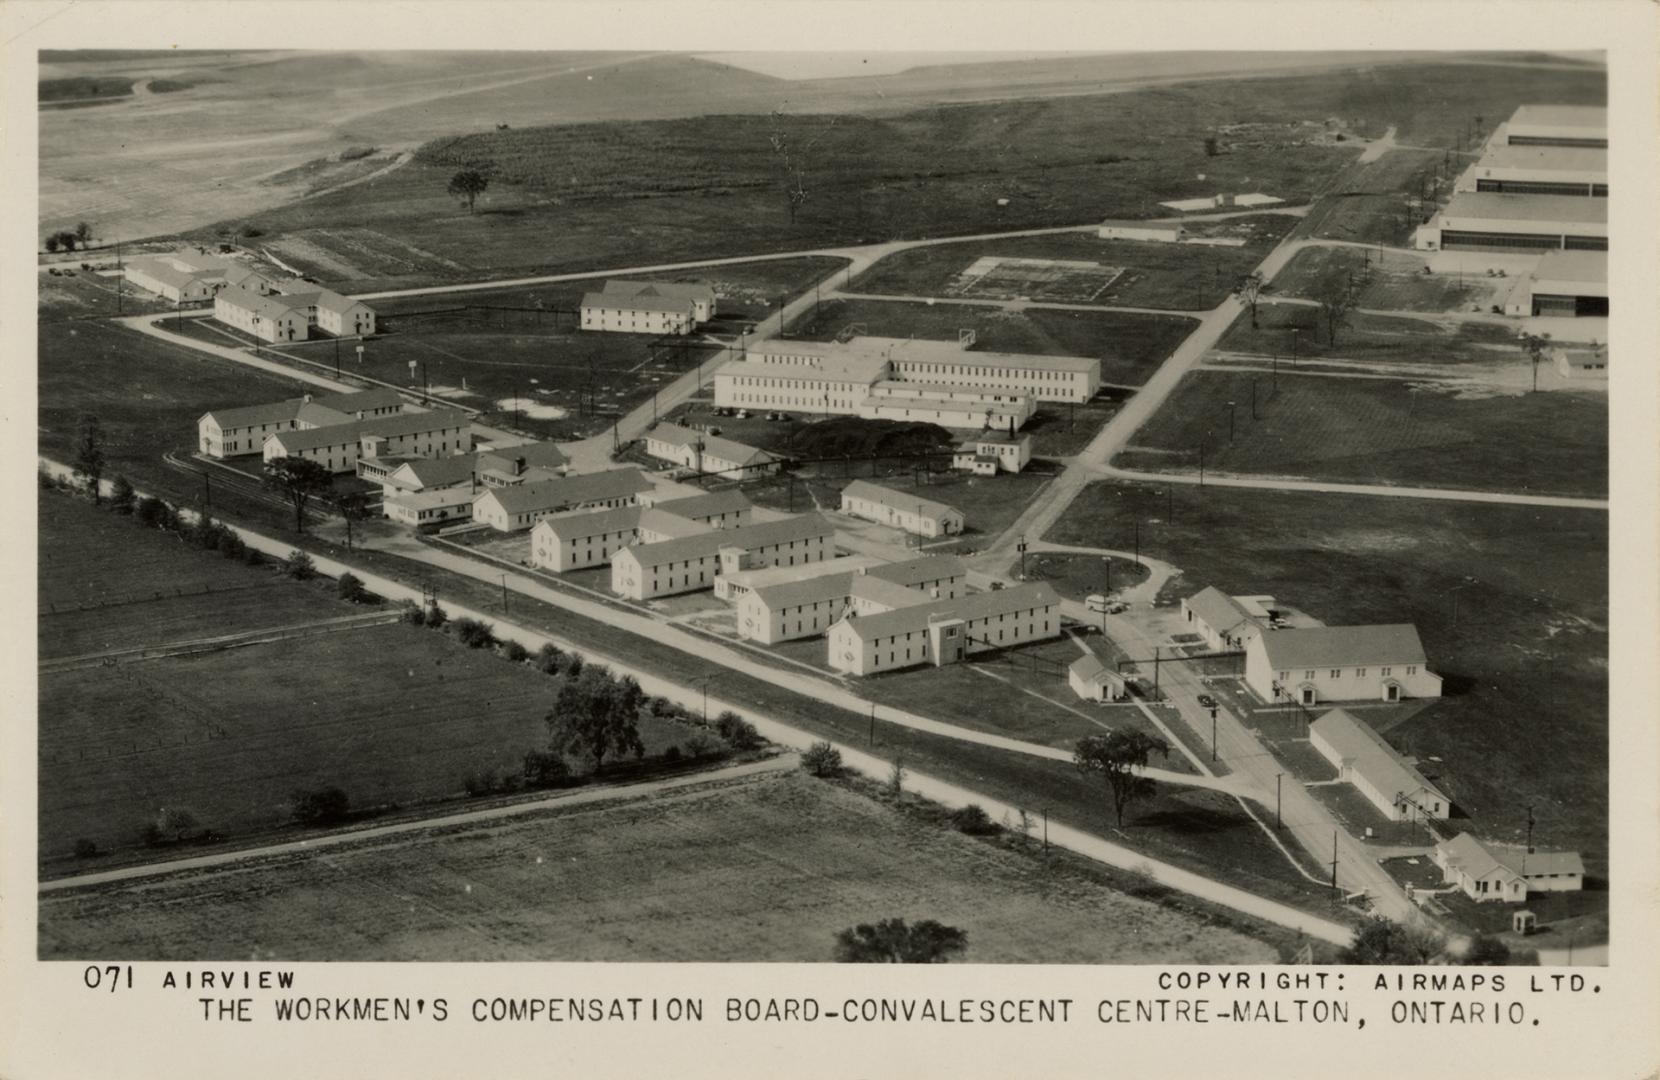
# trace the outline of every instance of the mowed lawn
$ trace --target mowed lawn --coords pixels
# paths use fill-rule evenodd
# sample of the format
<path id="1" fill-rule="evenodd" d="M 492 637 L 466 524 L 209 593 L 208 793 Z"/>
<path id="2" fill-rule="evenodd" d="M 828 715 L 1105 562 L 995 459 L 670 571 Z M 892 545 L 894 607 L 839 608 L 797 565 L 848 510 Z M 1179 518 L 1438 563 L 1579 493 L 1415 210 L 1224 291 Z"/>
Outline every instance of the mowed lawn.
<path id="1" fill-rule="evenodd" d="M 152 529 L 66 494 L 42 491 L 38 497 L 40 545 L 37 564 L 38 636 L 41 657 L 58 657 L 202 638 L 242 631 L 313 622 L 364 612 L 365 608 L 336 600 L 332 581 L 297 582 L 278 575 L 273 567 L 253 567 L 187 546 L 175 536 Z"/>
<path id="2" fill-rule="evenodd" d="M 974 351 L 1100 358 L 1103 383 L 1139 387 L 1194 329 L 1198 322 L 1186 317 L 1104 311 L 1100 312 L 1034 308 L 1016 312 L 993 306 L 840 299 L 824 303 L 816 316 L 811 310 L 791 325 L 788 336 L 828 342 L 857 324 L 870 336 L 956 341 L 961 329 L 975 330 Z"/>
<path id="3" fill-rule="evenodd" d="M 164 807 L 188 807 L 205 827 L 227 836 L 283 826 L 289 819 L 291 793 L 333 785 L 346 791 L 355 809 L 372 809 L 461 796 L 467 776 L 493 767 L 518 770 L 526 751 L 547 746 L 545 718 L 558 690 L 558 680 L 484 652 L 466 649 L 446 634 L 397 623 L 199 655 L 44 675 L 40 679 L 40 831 L 42 859 L 62 856 L 82 837 L 107 850 L 137 847 L 141 829 Z M 679 742 L 691 730 L 665 720 L 642 718 L 639 728 L 649 756 Z"/>
<path id="4" fill-rule="evenodd" d="M 1488 313 L 1494 304 L 1501 305 L 1517 282 L 1515 277 L 1491 277 L 1478 273 L 1423 274 L 1424 260 L 1413 253 L 1389 251 L 1380 256 L 1376 250 L 1351 247 L 1311 247 L 1300 250 L 1274 279 L 1272 293 L 1276 296 L 1317 299 L 1352 286 L 1357 290 L 1357 307 L 1364 309 L 1436 313 L 1480 311 Z"/>
<path id="5" fill-rule="evenodd" d="M 1088 869 L 1067 862 L 1045 872 L 1040 855 L 961 835 L 842 786 L 797 773 L 625 802 L 591 805 L 429 834 L 408 835 L 194 875 L 42 896 L 39 927 L 42 958 L 113 956 L 136 960 L 246 958 L 274 960 L 819 962 L 832 960 L 837 931 L 883 918 L 936 919 L 967 932 L 967 961 L 982 963 L 1272 963 L 1275 948 L 1206 919 L 1113 890 Z"/>
<path id="6" fill-rule="evenodd" d="M 1489 322 L 1463 322 L 1352 312 L 1333 342 L 1319 308 L 1309 304 L 1289 304 L 1266 301 L 1258 305 L 1257 325 L 1253 327 L 1248 314 L 1242 314 L 1229 328 L 1216 347 L 1218 351 L 1246 353 L 1277 358 L 1282 366 L 1319 357 L 1367 362 L 1405 362 L 1447 367 L 1468 364 L 1488 364 L 1521 360 L 1525 355 L 1518 342 L 1514 327 Z"/>
<path id="7" fill-rule="evenodd" d="M 1093 262 L 1122 271 L 1102 291 L 1090 297 L 1032 295 L 1030 299 L 1204 311 L 1221 302 L 1298 220 L 1292 216 L 1266 214 L 1222 221 L 1197 230 L 1246 240 L 1244 247 L 1105 240 L 1091 232 L 1016 237 L 910 248 L 882 259 L 852 282 L 849 292 L 990 298 L 983 288 L 956 288 L 957 276 L 983 257 L 995 257 Z"/>
<path id="8" fill-rule="evenodd" d="M 1436 767 L 1463 818 L 1453 824 L 1496 839 L 1521 839 L 1529 804 L 1537 818 L 1536 843 L 1582 850 L 1594 875 L 1606 872 L 1608 747 L 1608 519 L 1598 511 L 1207 488 L 1202 499 L 1189 499 L 1173 523 L 1141 529 L 1142 551 L 1180 567 L 1183 596 L 1212 584 L 1234 594 L 1269 594 L 1332 625 L 1412 622 L 1423 638 L 1431 669 L 1444 676 L 1446 695 L 1389 730 L 1388 739 L 1405 754 L 1443 759 Z M 1087 543 L 1087 526 L 1122 501 L 1119 492 L 1145 493 L 1144 484 L 1094 483 L 1046 540 Z"/>
<path id="9" fill-rule="evenodd" d="M 1453 386 L 1397 380 L 1287 374 L 1283 364 L 1276 383 L 1268 372 L 1207 370 L 1188 373 L 1173 395 L 1114 463 L 1123 467 L 1196 472 L 1200 445 L 1204 444 L 1205 468 L 1220 473 L 1283 476 L 1368 483 L 1594 497 L 1605 496 L 1608 489 L 1609 406 L 1605 392 L 1552 392 L 1463 396 Z M 1252 418 L 1253 383 L 1258 417 Z"/>

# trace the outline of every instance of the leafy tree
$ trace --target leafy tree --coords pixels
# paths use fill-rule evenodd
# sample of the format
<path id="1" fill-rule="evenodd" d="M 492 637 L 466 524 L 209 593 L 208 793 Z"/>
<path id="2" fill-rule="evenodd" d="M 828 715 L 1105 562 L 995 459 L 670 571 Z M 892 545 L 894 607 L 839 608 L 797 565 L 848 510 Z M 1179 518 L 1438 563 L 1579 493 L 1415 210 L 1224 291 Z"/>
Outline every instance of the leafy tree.
<path id="1" fill-rule="evenodd" d="M 535 750 L 526 752 L 523 769 L 525 783 L 532 787 L 545 787 L 562 785 L 570 782 L 570 768 L 562 754 Z"/>
<path id="2" fill-rule="evenodd" d="M 76 237 L 83 247 L 88 245 L 92 237 L 92 230 L 90 224 L 85 221 L 81 221 L 77 225 L 74 231 Z"/>
<path id="3" fill-rule="evenodd" d="M 1260 271 L 1253 271 L 1241 278 L 1236 292 L 1241 301 L 1246 306 L 1250 316 L 1252 328 L 1256 330 L 1259 326 L 1258 317 L 1258 306 L 1261 294 L 1266 284 L 1264 277 Z"/>
<path id="4" fill-rule="evenodd" d="M 1349 325 L 1353 311 L 1357 305 L 1357 295 L 1346 278 L 1332 277 L 1322 283 L 1315 298 L 1318 302 L 1320 314 L 1326 329 L 1328 345 L 1336 346 L 1340 331 Z"/>
<path id="5" fill-rule="evenodd" d="M 1351 945 L 1339 951 L 1339 962 L 1347 964 L 1378 965 L 1422 965 L 1438 958 L 1444 953 L 1446 941 L 1438 932 L 1428 926 L 1400 923 L 1383 916 L 1372 916 L 1356 928 Z"/>
<path id="6" fill-rule="evenodd" d="M 1458 961 L 1463 966 L 1530 966 L 1539 964 L 1538 951 L 1530 949 L 1512 949 L 1501 939 L 1483 934 L 1477 934 L 1470 941 L 1468 946 Z"/>
<path id="7" fill-rule="evenodd" d="M 148 825 L 145 831 L 145 841 L 150 844 L 175 843 L 199 837 L 203 831 L 195 814 L 186 807 L 161 808 L 156 819 Z"/>
<path id="8" fill-rule="evenodd" d="M 998 827 L 993 823 L 985 810 L 977 804 L 969 804 L 953 812 L 950 819 L 953 827 L 966 834 L 973 835 L 984 835 L 996 832 Z"/>
<path id="9" fill-rule="evenodd" d="M 136 493 L 129 481 L 122 475 L 117 475 L 112 484 L 110 499 L 111 508 L 121 515 L 133 515 L 136 505 Z"/>
<path id="10" fill-rule="evenodd" d="M 864 924 L 839 932 L 836 941 L 836 960 L 845 963 L 943 963 L 967 950 L 966 931 L 944 925 L 934 920 L 924 920 L 910 927 L 903 919 L 885 919 L 873 925 Z"/>
<path id="11" fill-rule="evenodd" d="M 568 679 L 576 679 L 582 672 L 586 663 L 581 653 L 571 653 L 565 658 L 563 675 Z"/>
<path id="12" fill-rule="evenodd" d="M 1137 771 L 1145 767 L 1154 752 L 1168 758 L 1171 747 L 1162 737 L 1131 729 L 1117 729 L 1103 736 L 1088 736 L 1078 741 L 1075 747 L 1074 764 L 1080 771 L 1102 777 L 1109 787 L 1118 825 L 1122 826 L 1125 808 L 1135 799 L 1150 797 L 1156 789 L 1154 783 Z"/>
<path id="13" fill-rule="evenodd" d="M 735 749 L 748 750 L 758 747 L 762 741 L 754 725 L 729 709 L 719 714 L 714 725 L 717 734 Z"/>
<path id="14" fill-rule="evenodd" d="M 331 500 L 334 508 L 344 520 L 346 525 L 346 545 L 349 552 L 352 548 L 355 523 L 365 520 L 369 515 L 369 501 L 367 493 L 360 490 L 342 490 L 334 493 Z"/>
<path id="15" fill-rule="evenodd" d="M 332 478 L 327 468 L 313 460 L 291 456 L 282 456 L 266 462 L 263 469 L 265 486 L 285 498 L 294 509 L 296 532 L 304 533 L 304 514 L 312 500 L 331 489 Z"/>
<path id="16" fill-rule="evenodd" d="M 460 618 L 454 624 L 457 639 L 470 648 L 479 649 L 493 646 L 496 641 L 491 624 L 471 618 Z"/>
<path id="17" fill-rule="evenodd" d="M 515 640 L 508 640 L 504 646 L 504 656 L 509 662 L 518 663 L 524 662 L 529 656 L 528 650 L 519 642 Z"/>
<path id="18" fill-rule="evenodd" d="M 54 234 L 46 237 L 44 241 L 45 250 L 49 253 L 56 253 L 60 246 L 58 236 Z"/>
<path id="19" fill-rule="evenodd" d="M 349 572 L 344 572 L 337 580 L 337 594 L 340 599 L 353 603 L 363 603 L 368 598 L 369 594 L 361 579 Z"/>
<path id="20" fill-rule="evenodd" d="M 722 753 L 722 748 L 720 743 L 704 731 L 698 730 L 692 732 L 683 742 L 682 747 L 685 753 L 694 759 L 716 756 Z"/>
<path id="21" fill-rule="evenodd" d="M 427 608 L 424 615 L 424 621 L 427 628 L 438 629 L 443 627 L 448 620 L 447 612 L 434 601 Z"/>
<path id="22" fill-rule="evenodd" d="M 1523 333 L 1519 340 L 1520 345 L 1531 361 L 1533 374 L 1533 390 L 1537 392 L 1537 378 L 1538 366 L 1545 356 L 1551 340 L 1549 334 L 1538 335 L 1530 333 Z"/>
<path id="23" fill-rule="evenodd" d="M 843 767 L 842 757 L 839 751 L 827 741 L 816 741 L 801 755 L 801 764 L 813 775 L 819 777 L 828 777 L 838 775 Z"/>
<path id="24" fill-rule="evenodd" d="M 559 669 L 561 653 L 559 649 L 551 643 L 544 643 L 537 655 L 537 666 L 543 673 L 551 675 L 558 673 Z"/>
<path id="25" fill-rule="evenodd" d="M 593 756 L 595 773 L 601 772 L 606 758 L 631 752 L 637 759 L 644 756 L 644 747 L 637 729 L 638 714 L 645 695 L 632 677 L 614 681 L 599 667 L 590 667 L 579 676 L 565 680 L 546 719 L 550 736 L 550 749 L 557 753 L 587 754 Z"/>
<path id="26" fill-rule="evenodd" d="M 292 797 L 292 811 L 295 822 L 305 826 L 326 826 L 340 823 L 348 819 L 350 808 L 349 797 L 341 788 L 331 786 L 314 791 L 296 791 Z"/>
<path id="27" fill-rule="evenodd" d="M 293 549 L 284 561 L 283 566 L 283 572 L 296 580 L 309 580 L 317 574 L 314 561 L 309 554 L 299 549 Z"/>
<path id="28" fill-rule="evenodd" d="M 84 414 L 80 417 L 73 468 L 75 476 L 86 485 L 95 505 L 100 503 L 102 498 L 101 481 L 106 461 L 103 448 L 105 435 L 98 418 L 92 414 Z"/>
<path id="29" fill-rule="evenodd" d="M 489 187 L 489 178 L 481 171 L 475 168 L 468 168 L 454 173 L 447 186 L 447 193 L 453 197 L 466 199 L 470 214 L 473 212 L 477 196 L 483 193 Z"/>

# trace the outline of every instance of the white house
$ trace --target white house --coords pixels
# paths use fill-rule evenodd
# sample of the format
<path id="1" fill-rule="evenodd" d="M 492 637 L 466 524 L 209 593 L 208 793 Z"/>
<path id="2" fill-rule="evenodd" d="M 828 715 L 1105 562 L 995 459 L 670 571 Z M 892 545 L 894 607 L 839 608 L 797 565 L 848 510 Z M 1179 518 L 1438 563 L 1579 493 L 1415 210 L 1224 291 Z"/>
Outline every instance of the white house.
<path id="1" fill-rule="evenodd" d="M 336 337 L 351 336 L 372 336 L 376 331 L 376 316 L 374 310 L 360 301 L 329 291 L 323 291 L 316 299 L 316 326 Z"/>
<path id="2" fill-rule="evenodd" d="M 747 445 L 668 422 L 662 422 L 645 434 L 644 440 L 646 453 L 652 457 L 695 470 L 699 473 L 734 480 L 749 479 L 776 470 L 781 459 L 775 455 Z"/>
<path id="3" fill-rule="evenodd" d="M 1084 700 L 1103 702 L 1123 701 L 1128 695 L 1127 684 L 1123 677 L 1096 657 L 1092 655 L 1082 657 L 1068 667 L 1068 683 L 1075 693 Z"/>
<path id="4" fill-rule="evenodd" d="M 1455 193 L 1444 208 L 1414 232 L 1414 246 L 1421 250 L 1465 250 L 1506 252 L 1564 250 L 1606 251 L 1608 247 L 1607 199 L 1558 195 L 1525 195 L 1485 192 Z"/>
<path id="5" fill-rule="evenodd" d="M 1010 392 L 928 383 L 915 383 L 887 380 L 874 383 L 871 394 L 860 404 L 858 415 L 863 418 L 930 423 L 953 429 L 978 429 L 1019 430 L 1036 411 L 1031 397 Z"/>
<path id="6" fill-rule="evenodd" d="M 1442 868 L 1445 882 L 1454 885 L 1477 902 L 1495 901 L 1517 903 L 1525 901 L 1529 893 L 1582 890 L 1584 886 L 1584 865 L 1578 852 L 1531 850 L 1522 846 L 1483 842 L 1469 833 L 1461 833 L 1454 838 L 1438 843 L 1433 854 L 1434 862 Z"/>
<path id="7" fill-rule="evenodd" d="M 1030 461 L 1032 441 L 1030 435 L 1016 435 L 999 432 L 987 432 L 957 445 L 953 455 L 953 469 L 969 471 L 977 475 L 994 475 L 1000 472 L 1020 473 Z"/>
<path id="8" fill-rule="evenodd" d="M 1433 698 L 1441 696 L 1441 677 L 1429 671 L 1420 637 L 1412 624 L 1268 630 L 1246 642 L 1246 684 L 1264 701 L 1292 700 L 1307 705 L 1328 702 L 1374 701 L 1393 702 L 1408 698 Z"/>
<path id="9" fill-rule="evenodd" d="M 943 503 L 923 498 L 913 492 L 903 492 L 864 480 L 855 480 L 842 490 L 840 508 L 843 513 L 897 528 L 923 537 L 937 537 L 960 534 L 965 525 L 962 512 Z"/>
<path id="10" fill-rule="evenodd" d="M 407 407 L 402 397 L 392 388 L 376 388 L 354 393 L 304 396 L 275 403 L 209 411 L 198 419 L 198 449 L 202 454 L 219 459 L 261 453 L 266 437 L 277 432 L 329 426 L 389 416 L 402 412 Z"/>
<path id="11" fill-rule="evenodd" d="M 658 542 L 740 525 L 748 521 L 750 505 L 739 493 L 731 492 L 671 500 L 656 504 L 645 503 L 606 510 L 556 514 L 538 521 L 532 531 L 532 564 L 558 573 L 609 563 L 616 552 L 633 544 Z M 730 496 L 735 494 L 741 506 L 736 506 Z"/>
<path id="12" fill-rule="evenodd" d="M 736 597 L 736 620 L 740 636 L 767 644 L 823 634 L 843 616 L 860 587 L 879 584 L 887 589 L 890 607 L 957 598 L 962 590 L 965 575 L 961 563 L 949 556 L 932 556 L 895 563 L 868 565 L 826 574 L 806 573 L 825 564 L 750 573 L 796 574 L 795 580 L 777 580 L 741 590 Z M 848 560 L 837 559 L 826 562 L 840 565 Z"/>
<path id="13" fill-rule="evenodd" d="M 1324 713 L 1309 724 L 1311 746 L 1338 769 L 1338 779 L 1349 782 L 1389 819 L 1408 821 L 1444 820 L 1451 816 L 1452 800 L 1427 780 L 1371 727 L 1341 708 Z"/>
<path id="14" fill-rule="evenodd" d="M 612 591 L 630 599 L 643 600 L 713 587 L 717 575 L 768 566 L 791 566 L 821 561 L 833 554 L 833 530 L 827 521 L 815 513 L 627 547 L 612 556 Z"/>
<path id="15" fill-rule="evenodd" d="M 308 313 L 310 297 L 253 292 L 240 286 L 225 286 L 213 296 L 215 319 L 268 343 L 299 341 L 307 339 L 312 318 Z"/>
<path id="16" fill-rule="evenodd" d="M 972 653 L 1012 647 L 1032 641 L 1053 638 L 1059 634 L 1059 599 L 1048 584 L 1039 583 L 963 596 L 953 600 L 931 601 L 870 615 L 847 614 L 828 633 L 828 663 L 834 670 L 860 676 L 922 664 L 941 666 L 960 661 Z"/>
<path id="17" fill-rule="evenodd" d="M 557 513 L 587 509 L 607 509 L 636 505 L 640 493 L 653 487 L 650 480 L 636 468 L 619 468 L 599 472 L 493 488 L 477 496 L 474 501 L 473 519 L 500 531 L 512 532 L 531 528 L 538 520 Z"/>
<path id="18" fill-rule="evenodd" d="M 1129 220 L 1107 220 L 1098 229 L 1098 238 L 1105 239 L 1129 240 L 1146 242 L 1177 243 L 1185 237 L 1185 229 L 1179 224 Z"/>
<path id="19" fill-rule="evenodd" d="M 1199 634 L 1214 652 L 1242 649 L 1249 640 L 1261 634 L 1269 624 L 1272 597 L 1232 597 L 1213 586 L 1182 600 L 1181 607 L 1184 622 L 1189 630 Z"/>
<path id="20" fill-rule="evenodd" d="M 270 278 L 236 261 L 198 251 L 180 250 L 175 252 L 153 256 L 138 256 L 125 260 L 122 265 L 123 276 L 130 284 L 178 304 L 202 304 L 212 299 L 217 292 L 229 285 L 240 285 L 254 292 L 270 291 L 274 286 Z"/>
<path id="21" fill-rule="evenodd" d="M 382 501 L 383 517 L 414 527 L 433 526 L 467 521 L 471 519 L 473 498 L 471 491 L 462 485 L 422 491 L 400 490 L 384 496 Z"/>
<path id="22" fill-rule="evenodd" d="M 679 335 L 691 333 L 698 325 L 712 318 L 716 305 L 715 293 L 706 285 L 612 280 L 607 282 L 602 290 L 585 294 L 580 303 L 581 328 L 585 330 Z"/>
<path id="23" fill-rule="evenodd" d="M 1565 378 L 1608 378 L 1608 351 L 1606 345 L 1598 345 L 1585 349 L 1568 349 L 1558 348 L 1550 350 L 1550 359 L 1558 374 Z"/>
<path id="24" fill-rule="evenodd" d="M 753 506 L 742 492 L 734 489 L 689 495 L 655 489 L 640 493 L 638 499 L 640 506 L 657 507 L 680 516 L 705 523 L 715 528 L 727 528 L 747 524 L 752 520 Z"/>
<path id="25" fill-rule="evenodd" d="M 261 450 L 267 463 L 281 457 L 298 457 L 316 461 L 335 473 L 355 472 L 360 457 L 384 458 L 389 456 L 436 457 L 466 453 L 470 448 L 470 419 L 459 410 L 439 409 L 426 412 L 409 411 L 369 420 L 353 420 L 339 424 L 279 432 L 266 437 Z"/>

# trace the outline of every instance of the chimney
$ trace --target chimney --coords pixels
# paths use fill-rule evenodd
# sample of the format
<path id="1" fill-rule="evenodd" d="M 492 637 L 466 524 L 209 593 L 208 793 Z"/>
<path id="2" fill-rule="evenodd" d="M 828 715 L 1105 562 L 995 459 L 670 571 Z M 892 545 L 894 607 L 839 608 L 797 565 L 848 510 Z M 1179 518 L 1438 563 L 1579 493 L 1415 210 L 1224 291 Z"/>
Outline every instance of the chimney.
<path id="1" fill-rule="evenodd" d="M 303 395 L 303 402 L 308 404 L 313 402 L 313 395 L 309 392 L 308 392 Z"/>
<path id="2" fill-rule="evenodd" d="M 514 475 L 522 475 L 526 469 L 526 457 L 520 456 L 515 459 L 514 466 Z"/>

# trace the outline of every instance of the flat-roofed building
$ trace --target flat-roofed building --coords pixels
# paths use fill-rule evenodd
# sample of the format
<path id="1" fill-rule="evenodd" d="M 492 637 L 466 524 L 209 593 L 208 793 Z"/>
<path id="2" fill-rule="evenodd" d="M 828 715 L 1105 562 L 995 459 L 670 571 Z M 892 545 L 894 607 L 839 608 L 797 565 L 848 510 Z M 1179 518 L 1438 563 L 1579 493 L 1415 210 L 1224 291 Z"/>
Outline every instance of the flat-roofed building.
<path id="1" fill-rule="evenodd" d="M 541 518 L 568 511 L 608 509 L 635 505 L 641 492 L 651 489 L 652 483 L 638 468 L 619 468 L 599 472 L 531 482 L 491 489 L 475 497 L 473 519 L 502 532 L 513 532 L 531 528 Z"/>
<path id="2" fill-rule="evenodd" d="M 870 615 L 847 614 L 828 631 L 828 663 L 833 669 L 857 676 L 924 664 L 938 666 L 958 662 L 971 654 L 1052 638 L 1060 634 L 1059 598 L 1048 584 L 1040 583 L 962 596 L 952 600 L 929 601 Z"/>
<path id="3" fill-rule="evenodd" d="M 1305 705 L 1327 702 L 1376 701 L 1395 702 L 1408 698 L 1435 698 L 1441 695 L 1441 677 L 1430 671 L 1420 637 L 1412 624 L 1326 627 L 1268 630 L 1246 641 L 1246 684 L 1266 702 L 1289 700 Z"/>
<path id="4" fill-rule="evenodd" d="M 969 350 L 970 338 L 960 343 L 917 339 L 869 339 L 888 348 L 894 378 L 909 381 L 944 383 L 979 389 L 1021 393 L 1038 401 L 1082 403 L 1091 400 L 1100 389 L 1100 359 L 1068 356 L 1046 356 Z"/>
<path id="5" fill-rule="evenodd" d="M 718 575 L 769 566 L 794 566 L 822 561 L 834 554 L 833 528 L 818 514 L 805 515 L 658 542 L 629 545 L 612 556 L 612 591 L 635 601 L 711 588 Z"/>
<path id="6" fill-rule="evenodd" d="M 1185 229 L 1178 223 L 1126 220 L 1107 220 L 1098 227 L 1098 237 L 1104 239 L 1167 243 L 1177 243 L 1185 237 Z"/>
<path id="7" fill-rule="evenodd" d="M 678 335 L 689 334 L 700 324 L 713 318 L 717 300 L 712 289 L 704 285 L 642 281 L 608 280 L 602 290 L 585 294 L 580 303 L 581 328 L 585 330 Z"/>
<path id="8" fill-rule="evenodd" d="M 402 395 L 390 388 L 377 388 L 354 393 L 307 395 L 274 403 L 210 411 L 198 419 L 198 450 L 206 456 L 222 458 L 261 453 L 266 437 L 279 432 L 329 426 L 395 415 L 407 407 Z"/>
<path id="9" fill-rule="evenodd" d="M 713 373 L 714 402 L 717 407 L 745 409 L 775 409 L 812 414 L 857 415 L 873 384 L 887 375 L 888 361 L 876 356 L 846 355 L 827 355 L 815 363 L 796 363 L 770 359 L 752 350 L 748 359 L 730 362 Z"/>
<path id="10" fill-rule="evenodd" d="M 297 457 L 315 461 L 334 473 L 355 472 L 359 457 L 383 458 L 388 456 L 437 457 L 465 453 L 470 449 L 470 419 L 458 410 L 440 409 L 424 412 L 409 411 L 379 418 L 285 431 L 268 436 L 261 447 L 266 462 L 285 457 Z"/>
<path id="11" fill-rule="evenodd" d="M 957 445 L 953 455 L 953 468 L 986 476 L 994 475 L 999 472 L 1021 473 L 1031 459 L 1031 436 L 989 431 Z"/>
<path id="12" fill-rule="evenodd" d="M 1415 231 L 1415 246 L 1421 250 L 1547 251 L 1552 249 L 1606 251 L 1608 246 L 1607 199 L 1555 195 L 1523 195 L 1481 192 L 1455 194 L 1442 210 Z"/>
<path id="13" fill-rule="evenodd" d="M 1518 107 L 1505 126 L 1502 142 L 1511 146 L 1540 146 L 1602 148 L 1608 147 L 1606 107 L 1550 104 L 1529 104 Z"/>
<path id="14" fill-rule="evenodd" d="M 1606 251 L 1547 251 L 1535 267 L 1511 294 L 1506 303 L 1507 314 L 1525 316 L 1576 317 L 1607 317 L 1609 313 L 1608 262 Z"/>
<path id="15" fill-rule="evenodd" d="M 750 479 L 776 470 L 782 460 L 778 456 L 751 446 L 669 422 L 660 422 L 644 436 L 645 451 L 649 456 L 691 469 L 702 475 L 713 475 L 732 480 Z"/>
<path id="16" fill-rule="evenodd" d="M 954 429 L 976 429 L 1019 430 L 1036 411 L 1031 398 L 1018 394 L 933 384 L 880 381 L 873 386 L 871 395 L 861 405 L 858 413 L 862 418 L 931 423 Z"/>
<path id="17" fill-rule="evenodd" d="M 914 492 L 906 492 L 862 480 L 855 480 L 842 490 L 840 506 L 841 512 L 906 531 L 924 537 L 938 537 L 959 534 L 964 526 L 964 517 L 961 511 L 946 504 L 921 497 Z"/>
<path id="18" fill-rule="evenodd" d="M 1499 145 L 1490 148 L 1458 178 L 1454 191 L 1604 197 L 1608 195 L 1607 150 L 1598 148 Z"/>
<path id="19" fill-rule="evenodd" d="M 1416 821 L 1448 819 L 1452 810 L 1451 799 L 1426 779 L 1369 725 L 1342 709 L 1334 709 L 1313 720 L 1308 727 L 1310 745 L 1338 770 L 1338 779 L 1352 785 L 1380 811 L 1392 820 Z"/>

